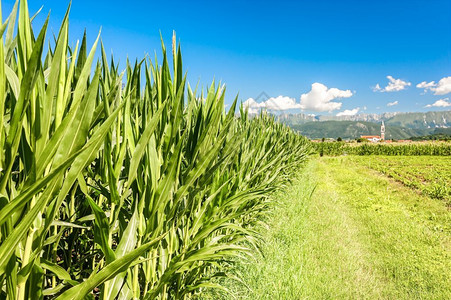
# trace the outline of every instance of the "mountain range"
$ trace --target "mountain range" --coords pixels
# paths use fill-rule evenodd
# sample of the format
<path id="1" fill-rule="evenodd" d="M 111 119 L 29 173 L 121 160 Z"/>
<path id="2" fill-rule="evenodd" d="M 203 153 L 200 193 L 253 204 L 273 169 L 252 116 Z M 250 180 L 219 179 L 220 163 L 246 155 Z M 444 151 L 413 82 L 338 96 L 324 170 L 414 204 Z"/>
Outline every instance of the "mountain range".
<path id="1" fill-rule="evenodd" d="M 381 122 L 384 121 L 386 129 L 386 139 L 405 139 L 416 136 L 425 136 L 431 134 L 451 131 L 451 110 L 449 111 L 436 111 L 421 113 L 417 112 L 407 113 L 360 114 L 351 116 L 324 116 L 320 115 L 316 116 L 301 113 L 297 114 L 282 114 L 278 116 L 279 121 L 283 122 L 307 137 L 314 139 L 325 137 L 326 138 L 335 138 L 354 139 L 360 137 L 360 135 L 379 135 Z"/>

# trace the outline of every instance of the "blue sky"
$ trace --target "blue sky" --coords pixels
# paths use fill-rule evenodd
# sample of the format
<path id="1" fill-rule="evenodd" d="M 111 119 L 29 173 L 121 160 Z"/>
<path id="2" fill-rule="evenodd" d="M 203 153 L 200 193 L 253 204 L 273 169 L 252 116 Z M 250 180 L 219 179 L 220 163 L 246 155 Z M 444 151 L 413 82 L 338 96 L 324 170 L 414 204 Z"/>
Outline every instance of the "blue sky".
<path id="1" fill-rule="evenodd" d="M 451 87 L 451 0 L 411 1 L 233 1 L 93 1 L 73 0 L 70 17 L 70 35 L 73 44 L 82 37 L 83 29 L 87 29 L 89 41 L 93 42 L 100 28 L 105 48 L 112 51 L 123 63 L 128 55 L 132 59 L 159 51 L 159 36 L 161 32 L 168 46 L 174 29 L 181 43 L 185 69 L 191 85 L 207 86 L 213 78 L 226 84 L 227 89 L 226 98 L 230 103 L 237 93 L 242 101 L 257 97 L 263 91 L 272 98 L 266 105 L 282 108 L 291 107 L 290 112 L 328 114 L 363 112 L 373 113 L 391 111 L 421 111 L 450 109 Z M 41 24 L 47 13 L 51 11 L 50 31 L 57 32 L 69 1 L 53 0 L 29 0 L 31 14 L 44 5 L 42 12 L 35 22 L 36 27 Z M 14 1 L 2 1 L 3 16 L 8 16 Z M 386 76 L 391 76 L 393 83 L 387 88 L 389 80 Z M 416 87 L 422 82 L 426 89 Z M 434 103 L 438 106 L 424 107 Z M 378 83 L 379 90 L 373 91 Z"/>

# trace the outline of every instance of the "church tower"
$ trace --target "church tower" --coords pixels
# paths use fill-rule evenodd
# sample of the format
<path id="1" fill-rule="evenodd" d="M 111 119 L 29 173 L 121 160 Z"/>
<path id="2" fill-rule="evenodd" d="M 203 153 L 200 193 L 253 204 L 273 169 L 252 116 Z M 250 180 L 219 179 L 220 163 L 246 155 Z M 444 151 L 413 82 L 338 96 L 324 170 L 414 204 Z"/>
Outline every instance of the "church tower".
<path id="1" fill-rule="evenodd" d="M 384 121 L 382 121 L 381 128 L 381 140 L 385 140 L 385 128 Z"/>

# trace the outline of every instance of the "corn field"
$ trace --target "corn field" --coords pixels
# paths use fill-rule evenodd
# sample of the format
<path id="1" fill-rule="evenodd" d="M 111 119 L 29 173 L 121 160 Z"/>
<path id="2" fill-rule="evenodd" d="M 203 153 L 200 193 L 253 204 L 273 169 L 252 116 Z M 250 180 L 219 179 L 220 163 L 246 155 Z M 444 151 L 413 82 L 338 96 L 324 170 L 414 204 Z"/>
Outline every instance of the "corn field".
<path id="1" fill-rule="evenodd" d="M 0 278 L 2 299 L 137 299 L 191 298 L 208 288 L 225 289 L 219 285 L 221 277 L 234 275 L 231 261 L 255 254 L 260 239 L 255 227 L 271 202 L 271 192 L 283 186 L 306 159 L 310 151 L 308 141 L 266 115 L 251 119 L 240 107 L 240 117 L 234 115 L 238 105 L 236 99 L 227 113 L 224 109 L 225 88 L 214 83 L 206 90 L 199 92 L 190 88 L 183 73 L 181 52 L 173 37 L 172 63 L 168 62 L 166 47 L 162 45 L 162 64 L 146 59 L 127 64 L 122 73 L 113 57 L 108 58 L 98 37 L 92 47 L 87 46 L 86 35 L 73 47 L 69 46 L 69 9 L 55 38 L 46 37 L 48 19 L 38 31 L 34 31 L 26 0 L 16 3 L 6 22 L 1 15 L 0 63 Z M 97 49 L 101 57 L 95 62 Z"/>
<path id="2" fill-rule="evenodd" d="M 316 152 L 321 156 L 325 155 L 329 156 L 350 155 L 378 155 L 401 156 L 434 155 L 432 156 L 451 156 L 451 142 L 439 142 L 411 143 L 407 144 L 401 143 L 397 144 L 395 143 L 391 144 L 379 143 L 357 143 L 335 142 L 322 142 L 318 143 L 311 143 Z"/>

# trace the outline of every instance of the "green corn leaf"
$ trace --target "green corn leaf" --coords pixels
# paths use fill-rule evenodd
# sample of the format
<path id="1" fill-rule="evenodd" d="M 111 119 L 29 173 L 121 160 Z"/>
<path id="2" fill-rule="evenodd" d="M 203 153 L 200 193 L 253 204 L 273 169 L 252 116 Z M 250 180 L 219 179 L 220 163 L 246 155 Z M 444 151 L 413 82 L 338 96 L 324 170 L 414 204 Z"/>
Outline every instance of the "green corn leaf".
<path id="1" fill-rule="evenodd" d="M 5 37 L 5 53 L 7 54 L 12 51 L 12 46 L 14 38 L 13 38 L 16 21 L 18 4 L 19 0 L 16 0 L 12 10 L 8 18 L 8 28 Z"/>
<path id="2" fill-rule="evenodd" d="M 3 131 L 4 125 L 4 113 L 6 96 L 5 94 L 5 90 L 7 75 L 5 74 L 7 66 L 4 62 L 5 62 L 5 57 L 3 41 L 3 33 L 5 29 L 6 24 L 0 29 L 0 89 L 0 150 L 0 166 L 0 175 L 3 170 L 4 159 L 3 155 L 4 143 Z M 0 4 L 0 25 L 2 22 L 1 2 Z M 17 98 L 17 92 L 16 94 L 16 100 Z"/>
<path id="3" fill-rule="evenodd" d="M 26 298 L 29 299 L 42 299 L 43 297 L 42 290 L 42 283 L 44 279 L 44 272 L 40 265 L 36 264 L 33 264 L 32 270 L 28 281 L 28 288 L 26 291 Z"/>
<path id="4" fill-rule="evenodd" d="M 18 78 L 16 74 L 9 66 L 5 64 L 4 66 L 5 68 L 5 74 L 8 81 L 11 87 L 15 99 L 18 99 L 20 91 L 20 83 Z"/>
<path id="5" fill-rule="evenodd" d="M 56 200 L 49 209 L 49 214 L 46 220 L 46 228 L 48 228 L 55 217 L 56 213 L 64 199 L 68 193 L 73 184 L 76 180 L 78 175 L 85 166 L 93 160 L 98 150 L 103 143 L 105 137 L 116 118 L 122 108 L 124 104 L 123 103 L 113 112 L 95 132 L 92 136 L 89 141 L 84 148 L 81 149 L 85 151 L 82 151 L 74 160 L 72 166 L 66 176 L 65 180 Z"/>
<path id="6" fill-rule="evenodd" d="M 107 264 L 112 262 L 115 258 L 115 255 L 111 248 L 109 244 L 109 239 L 108 239 L 110 228 L 109 230 L 109 225 L 108 220 L 103 210 L 87 195 L 87 200 L 94 214 L 95 218 L 94 234 L 94 238 L 96 242 L 101 247 L 102 251 L 105 255 Z"/>
<path id="7" fill-rule="evenodd" d="M 95 103 L 98 91 L 100 73 L 100 69 L 98 66 L 92 82 L 82 102 L 81 102 L 77 112 L 69 127 L 62 138 L 58 150 L 55 155 L 54 162 L 57 165 L 69 154 L 77 150 L 85 143 L 91 123 L 95 107 Z"/>
<path id="8" fill-rule="evenodd" d="M 139 247 L 120 258 L 116 259 L 101 270 L 82 283 L 79 284 L 68 290 L 56 299 L 62 300 L 75 299 L 82 299 L 92 290 L 104 282 L 127 270 L 132 263 L 140 256 L 151 247 L 162 239 L 165 236 L 161 236 Z"/>
<path id="9" fill-rule="evenodd" d="M 77 69 L 81 68 L 76 79 L 77 79 L 77 84 L 73 93 L 73 104 L 77 104 L 81 100 L 86 88 L 88 80 L 89 75 L 91 72 L 92 61 L 93 61 L 96 50 L 97 45 L 100 38 L 100 31 L 97 37 L 86 60 L 82 57 L 80 55 L 84 55 L 83 51 L 85 52 L 86 47 L 82 42 L 82 49 L 80 50 L 80 54 L 77 63 Z M 85 38 L 83 39 L 84 43 L 85 43 Z"/>
<path id="10" fill-rule="evenodd" d="M 38 157 L 48 138 L 48 134 L 52 120 L 51 115 L 53 108 L 54 100 L 58 85 L 58 78 L 62 72 L 63 74 L 62 66 L 66 64 L 67 46 L 68 17 L 69 9 L 68 8 L 60 29 L 55 52 L 50 67 L 50 71 L 42 110 L 42 119 L 40 133 L 37 142 L 36 151 Z M 55 127 L 58 127 L 61 119 L 58 113 L 61 109 L 60 106 L 62 105 L 57 98 L 56 105 Z"/>
<path id="11" fill-rule="evenodd" d="M 126 228 L 122 235 L 122 237 L 115 251 L 116 258 L 120 258 L 130 252 L 135 248 L 137 241 L 138 216 L 138 212 L 135 211 Z M 104 291 L 107 299 L 113 299 L 117 296 L 120 291 L 123 284 L 126 272 L 122 272 L 124 273 L 119 274 L 113 279 L 108 282 L 108 290 Z"/>
<path id="12" fill-rule="evenodd" d="M 161 115 L 166 106 L 164 103 L 155 114 L 155 115 L 150 118 L 147 124 L 145 129 L 140 138 L 133 153 L 130 163 L 128 179 L 130 185 L 137 175 L 138 165 L 142 158 L 146 149 L 150 139 L 157 125 Z"/>
<path id="13" fill-rule="evenodd" d="M 70 274 L 60 266 L 54 263 L 44 259 L 41 259 L 40 264 L 41 267 L 55 274 L 59 279 L 67 281 L 71 281 L 72 280 Z"/>
<path id="14" fill-rule="evenodd" d="M 51 225 L 54 226 L 68 227 L 73 228 L 88 229 L 89 231 L 90 227 L 86 226 L 84 226 L 68 222 L 58 220 L 54 220 Z"/>
<path id="15" fill-rule="evenodd" d="M 11 121 L 9 132 L 6 143 L 10 158 L 6 163 L 6 171 L 2 174 L 4 175 L 0 183 L 0 191 L 4 190 L 14 162 L 13 158 L 15 157 L 18 148 L 22 130 L 21 124 L 25 116 L 25 107 L 28 107 L 29 95 L 32 89 L 33 82 L 40 64 L 40 59 L 42 51 L 43 43 L 48 22 L 48 18 L 47 18 L 35 44 L 28 63 L 28 67 L 26 71 L 24 79 L 21 81 L 21 85 L 19 97 L 17 101 Z"/>

